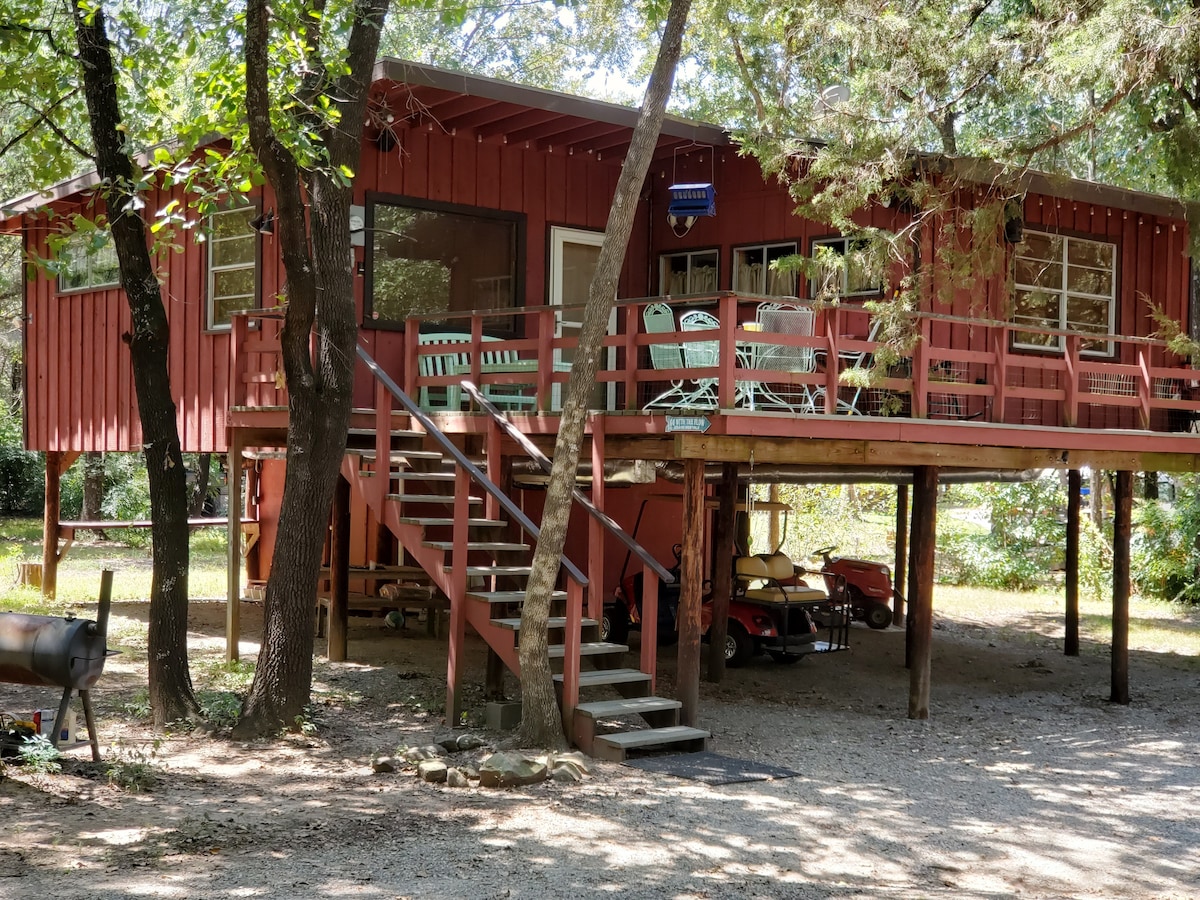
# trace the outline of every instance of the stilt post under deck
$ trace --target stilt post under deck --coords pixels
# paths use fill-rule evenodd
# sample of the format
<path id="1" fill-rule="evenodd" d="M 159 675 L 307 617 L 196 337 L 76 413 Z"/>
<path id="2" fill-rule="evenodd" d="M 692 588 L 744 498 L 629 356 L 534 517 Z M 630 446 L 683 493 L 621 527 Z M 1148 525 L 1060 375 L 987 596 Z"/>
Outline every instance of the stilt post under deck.
<path id="1" fill-rule="evenodd" d="M 688 459 L 684 462 L 683 525 L 678 622 L 679 639 L 677 673 L 677 697 L 682 703 L 681 724 L 695 727 L 698 721 L 700 657 L 703 538 L 704 486 L 704 460 Z"/>
<path id="2" fill-rule="evenodd" d="M 1132 471 L 1122 470 L 1116 473 L 1114 505 L 1113 552 L 1113 586 L 1111 684 L 1110 701 L 1127 705 L 1130 701 L 1129 683 L 1130 565 L 1130 550 L 1132 499 Z"/>
<path id="3" fill-rule="evenodd" d="M 241 583 L 242 554 L 241 549 L 242 486 L 243 439 L 241 431 L 234 427 L 230 432 L 230 442 L 227 459 L 227 476 L 229 480 L 227 507 L 228 520 L 227 531 L 227 597 L 226 620 L 226 660 L 231 662 L 239 659 Z"/>
<path id="4" fill-rule="evenodd" d="M 1080 624 L 1079 600 L 1080 523 L 1082 478 L 1080 470 L 1072 469 L 1068 471 L 1068 498 L 1065 555 L 1065 587 L 1064 652 L 1065 656 L 1078 656 L 1080 648 L 1079 628 Z"/>
<path id="5" fill-rule="evenodd" d="M 42 591 L 44 597 L 53 599 L 56 595 L 57 567 L 59 557 L 58 550 L 60 530 L 59 526 L 61 503 L 60 485 L 61 481 L 63 453 L 57 451 L 48 451 L 45 455 L 45 474 Z"/>
<path id="6" fill-rule="evenodd" d="M 347 659 L 348 647 L 349 577 L 351 519 L 350 482 L 339 474 L 335 488 L 332 509 L 332 530 L 330 550 L 330 599 L 328 615 L 328 659 L 332 662 L 342 662 Z"/>
<path id="7" fill-rule="evenodd" d="M 707 680 L 713 683 L 720 683 L 725 673 L 725 646 L 728 630 L 728 613 L 733 586 L 732 577 L 738 470 L 737 463 L 722 463 L 722 477 L 718 490 L 718 505 L 713 544 L 713 586 L 712 617 L 709 633 Z M 777 539 L 773 539 L 772 547 L 778 543 Z"/>
<path id="8" fill-rule="evenodd" d="M 893 585 L 894 589 L 893 604 L 893 625 L 905 625 L 905 604 L 904 595 L 908 593 L 908 588 L 905 583 L 908 546 L 909 485 L 897 485 L 895 528 L 895 559 Z"/>
<path id="9" fill-rule="evenodd" d="M 929 713 L 932 631 L 932 601 L 933 575 L 936 538 L 936 500 L 938 480 L 937 467 L 921 466 L 914 468 L 912 548 L 909 603 L 911 660 L 908 717 L 912 719 L 928 719 Z"/>

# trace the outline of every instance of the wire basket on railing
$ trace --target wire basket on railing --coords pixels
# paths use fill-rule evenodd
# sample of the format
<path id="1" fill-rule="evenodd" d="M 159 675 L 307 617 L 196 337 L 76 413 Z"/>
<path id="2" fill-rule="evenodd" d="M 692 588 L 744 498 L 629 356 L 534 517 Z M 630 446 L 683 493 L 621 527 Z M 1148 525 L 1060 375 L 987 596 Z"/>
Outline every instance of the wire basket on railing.
<path id="1" fill-rule="evenodd" d="M 1097 395 L 1132 397 L 1137 395 L 1137 385 L 1133 375 L 1124 373 L 1089 373 L 1088 392 Z"/>

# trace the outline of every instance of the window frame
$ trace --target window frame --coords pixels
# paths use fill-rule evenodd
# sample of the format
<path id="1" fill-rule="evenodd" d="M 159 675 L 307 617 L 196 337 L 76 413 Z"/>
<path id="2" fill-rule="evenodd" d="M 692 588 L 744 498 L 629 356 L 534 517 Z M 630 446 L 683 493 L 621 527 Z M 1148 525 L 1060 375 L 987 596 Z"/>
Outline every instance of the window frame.
<path id="1" fill-rule="evenodd" d="M 840 272 L 842 283 L 837 296 L 841 298 L 862 298 L 881 297 L 885 294 L 886 274 L 881 264 L 878 285 L 867 289 L 849 291 L 849 273 L 844 266 Z M 841 243 L 841 254 L 844 258 L 852 243 L 861 240 L 843 235 L 835 234 L 810 239 L 807 258 L 815 264 L 815 251 L 818 246 L 831 246 Z M 816 299 L 819 294 L 817 280 L 815 276 L 808 280 L 809 299 Z"/>
<path id="2" fill-rule="evenodd" d="M 788 294 L 773 294 L 768 291 L 770 278 L 769 267 L 772 251 L 786 250 L 782 257 L 795 256 L 800 253 L 800 244 L 798 240 L 783 240 L 735 246 L 731 249 L 731 289 L 735 292 L 743 291 L 756 296 L 773 297 L 799 297 L 798 288 L 801 282 L 800 272 L 793 272 L 792 292 Z M 762 288 L 750 290 L 739 285 L 739 273 L 738 254 L 760 250 L 763 255 Z"/>
<path id="3" fill-rule="evenodd" d="M 60 267 L 67 263 L 67 256 L 76 252 L 82 253 L 86 261 L 86 272 L 85 283 L 77 286 L 66 287 L 63 283 L 64 273 L 60 270 L 56 278 L 56 292 L 60 295 L 69 295 L 109 289 L 120 287 L 119 260 L 114 268 L 115 280 L 92 282 L 94 260 L 101 252 L 110 251 L 116 261 L 116 253 L 110 231 L 105 228 L 97 230 L 105 235 L 105 246 L 100 248 L 91 248 L 87 233 L 75 232 L 68 236 L 55 254 Z"/>
<path id="4" fill-rule="evenodd" d="M 1016 297 L 1018 291 L 1037 291 L 1056 295 L 1058 299 L 1058 319 L 1053 328 L 1079 336 L 1083 342 L 1098 345 L 1090 348 L 1081 345 L 1079 352 L 1081 356 L 1113 358 L 1117 352 L 1113 340 L 1100 341 L 1089 338 L 1089 332 L 1077 329 L 1067 318 L 1069 299 L 1106 302 L 1108 313 L 1105 334 L 1117 334 L 1117 299 L 1119 279 L 1120 246 L 1116 241 L 1098 240 L 1096 236 L 1027 228 L 1023 229 L 1025 237 L 1032 234 L 1061 240 L 1061 255 L 1053 260 L 1022 256 L 1017 252 L 1021 244 L 1014 245 L 1011 255 L 1010 268 L 1012 310 L 1008 318 L 1011 325 L 1010 349 L 1028 352 L 1065 353 L 1066 334 L 1054 335 L 1054 343 L 1038 344 L 1021 342 L 1018 338 L 1022 332 L 1016 317 Z M 1111 252 L 1111 266 L 1107 271 L 1110 278 L 1110 291 L 1107 296 L 1069 289 L 1070 249 L 1072 242 L 1090 244 L 1109 248 Z M 1017 260 L 1023 258 L 1062 266 L 1061 286 L 1053 292 L 1045 286 L 1017 282 Z"/>
<path id="5" fill-rule="evenodd" d="M 447 202 L 390 193 L 367 191 L 364 198 L 366 239 L 364 243 L 362 315 L 361 326 L 372 330 L 403 332 L 405 328 L 404 321 L 374 319 L 374 294 L 375 230 L 376 208 L 381 205 L 409 208 L 424 211 L 452 214 L 508 223 L 513 226 L 512 255 L 512 306 L 514 310 L 524 308 L 527 259 L 526 246 L 527 216 L 523 213 Z M 489 321 L 489 332 L 501 337 L 515 334 L 515 316 L 494 318 Z M 447 316 L 454 316 L 454 310 L 447 310 Z"/>
<path id="6" fill-rule="evenodd" d="M 659 289 L 659 296 L 678 296 L 701 295 L 715 293 L 720 290 L 721 280 L 720 260 L 721 254 L 719 246 L 687 250 L 659 254 L 659 276 L 660 280 Z M 698 257 L 712 257 L 715 269 L 714 286 L 711 290 L 694 290 L 692 283 L 694 268 L 694 260 Z M 669 273 L 668 264 L 670 260 L 682 258 L 687 260 L 686 274 L 689 288 L 682 294 L 676 294 L 667 290 L 669 283 Z"/>
<path id="7" fill-rule="evenodd" d="M 232 319 L 222 322 L 215 321 L 216 304 L 215 285 L 216 276 L 222 273 L 249 269 L 252 273 L 253 289 L 251 305 L 237 309 L 257 309 L 261 307 L 262 286 L 261 281 L 262 239 L 258 232 L 248 226 L 247 235 L 216 239 L 213 221 L 215 216 L 238 213 L 245 214 L 249 213 L 251 221 L 262 212 L 258 205 L 243 206 L 228 206 L 215 210 L 207 216 L 205 239 L 205 277 L 204 330 L 212 334 L 232 331 Z M 233 240 L 248 240 L 253 242 L 253 262 L 214 266 L 214 250 L 218 243 Z"/>

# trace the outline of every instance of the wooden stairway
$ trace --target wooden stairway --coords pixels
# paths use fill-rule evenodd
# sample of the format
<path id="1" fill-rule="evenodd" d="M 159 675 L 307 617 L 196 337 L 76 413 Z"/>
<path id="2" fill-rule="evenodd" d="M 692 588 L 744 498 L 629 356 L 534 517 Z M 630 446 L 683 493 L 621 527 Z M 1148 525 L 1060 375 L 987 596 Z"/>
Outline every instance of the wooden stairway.
<path id="1" fill-rule="evenodd" d="M 435 449 L 443 442 L 430 440 L 437 427 L 422 415 L 426 430 L 397 429 L 389 411 L 387 419 L 377 413 L 377 419 L 390 425 L 387 435 L 374 430 L 350 432 L 343 473 L 381 522 L 395 534 L 403 548 L 450 601 L 451 619 L 446 721 L 457 721 L 459 714 L 462 643 L 468 623 L 518 678 L 520 672 L 517 639 L 522 622 L 519 612 L 525 597 L 524 586 L 531 570 L 532 546 L 525 540 L 508 540 L 514 517 L 504 513 L 503 502 L 467 476 L 468 468 L 487 465 L 488 459 L 469 460 L 456 449 Z M 679 725 L 680 701 L 653 696 L 654 673 L 624 666 L 628 646 L 599 640 L 599 621 L 572 613 L 570 591 L 554 591 L 549 624 L 549 653 L 568 737 L 589 755 L 619 761 L 631 753 L 670 748 L 685 750 L 704 749 L 709 733 Z M 465 560 L 455 556 L 456 543 L 463 549 Z M 569 576 L 574 567 L 563 561 Z"/>

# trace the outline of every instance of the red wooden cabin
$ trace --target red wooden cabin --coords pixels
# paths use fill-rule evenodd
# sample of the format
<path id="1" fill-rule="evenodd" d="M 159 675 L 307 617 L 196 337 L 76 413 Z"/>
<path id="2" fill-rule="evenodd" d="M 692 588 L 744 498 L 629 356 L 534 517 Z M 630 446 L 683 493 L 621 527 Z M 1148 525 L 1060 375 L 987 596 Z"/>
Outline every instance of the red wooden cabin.
<path id="1" fill-rule="evenodd" d="M 1003 264 L 912 317 L 920 339 L 899 364 L 866 387 L 845 371 L 864 368 L 877 344 L 863 302 L 891 291 L 904 267 L 839 272 L 838 305 L 812 309 L 813 283 L 770 267 L 779 257 L 854 250 L 828 226 L 796 217 L 787 193 L 713 126 L 668 118 L 639 205 L 590 425 L 592 464 L 633 472 L 721 463 L 879 472 L 914 468 L 1194 470 L 1198 439 L 1189 426 L 1199 409 L 1191 365 L 1158 340 L 1149 300 L 1188 331 L 1191 265 L 1185 208 L 1178 201 L 1078 181 L 1027 176 L 1015 218 L 1024 233 L 988 236 L 1003 255 Z M 465 378 L 482 386 L 527 437 L 548 451 L 588 281 L 636 113 L 627 108 L 393 60 L 378 64 L 352 219 L 361 351 L 428 413 L 434 426 L 501 480 L 536 522 L 542 495 L 517 489 L 503 473 L 526 466 L 524 453 L 457 386 Z M 271 222 L 272 198 L 264 193 L 180 235 L 183 252 L 163 254 L 164 292 L 171 324 L 172 376 L 185 452 L 234 452 L 251 484 L 245 509 L 256 537 L 247 563 L 249 580 L 267 577 L 282 481 L 286 404 L 277 357 L 275 306 L 284 280 Z M 140 438 L 124 334 L 130 320 L 110 256 L 71 244 L 59 253 L 62 275 L 37 274 L 25 287 L 25 431 L 27 448 L 47 451 L 48 466 L 60 466 L 82 450 L 136 451 Z M 412 525 L 429 504 L 361 476 L 396 449 L 393 428 L 430 453 L 424 428 L 365 363 L 359 366 L 356 426 L 375 433 L 347 464 L 350 562 L 421 566 L 451 601 L 453 642 L 469 621 L 515 670 L 510 632 L 458 597 L 479 589 L 446 576 L 440 566 L 455 544 L 473 560 L 492 552 L 448 526 Z M 49 258 L 48 235 L 77 213 L 95 216 L 86 175 L 6 205 L 0 229 L 21 235 L 27 253 Z M 586 607 L 593 618 L 615 584 L 624 547 L 580 511 L 569 536 L 567 555 L 587 576 Z M 627 529 L 645 492 L 665 490 L 662 480 L 618 490 L 596 479 L 591 499 Z M 671 184 L 713 183 L 717 215 L 694 220 L 667 216 Z M 682 527 L 675 516 L 643 532 L 649 555 L 665 560 Z M 566 718 L 574 725 L 580 654 L 578 635 L 566 639 Z M 894 228 L 905 213 L 883 204 L 863 211 L 862 223 Z M 175 189 L 152 192 L 147 210 L 186 199 Z M 936 260 L 938 238 L 927 228 L 919 256 Z M 413 456 L 388 465 L 392 479 L 415 471 Z M 981 170 L 973 178 L 983 196 L 994 173 Z M 236 654 L 236 599 L 231 606 L 231 656 Z M 653 680 L 653 640 L 640 663 Z M 242 591 L 235 571 L 230 598 Z M 969 187 L 961 206 L 977 202 Z"/>

